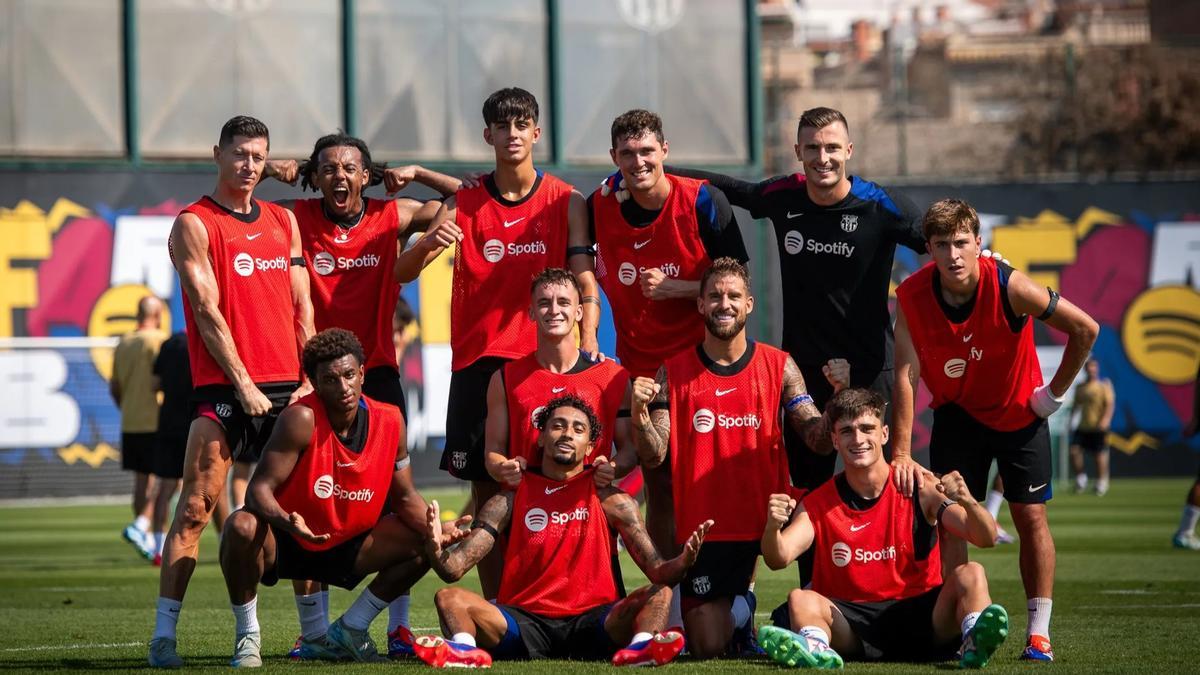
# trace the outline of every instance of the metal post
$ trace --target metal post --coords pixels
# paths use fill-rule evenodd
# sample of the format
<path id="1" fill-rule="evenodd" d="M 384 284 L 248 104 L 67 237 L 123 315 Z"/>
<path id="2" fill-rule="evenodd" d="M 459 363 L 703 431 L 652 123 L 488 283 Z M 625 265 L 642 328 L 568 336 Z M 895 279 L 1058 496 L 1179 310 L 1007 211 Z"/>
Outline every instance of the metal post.
<path id="1" fill-rule="evenodd" d="M 342 54 L 343 62 L 342 66 L 343 122 L 346 133 L 352 136 L 357 135 L 358 122 L 357 118 L 356 55 L 356 0 L 342 0 Z"/>
<path id="2" fill-rule="evenodd" d="M 137 31 L 136 0 L 123 0 L 122 6 L 123 16 L 122 36 L 123 40 L 123 64 L 126 149 L 129 161 L 135 166 L 141 165 L 141 156 L 139 132 L 137 42 Z"/>
<path id="3" fill-rule="evenodd" d="M 563 137 L 562 112 L 562 87 L 559 80 L 561 54 L 559 16 L 557 9 L 557 0 L 545 0 L 547 27 L 546 31 L 547 49 L 547 85 L 550 104 L 550 113 L 547 120 L 547 130 L 550 136 L 550 162 L 557 168 L 565 167 L 566 161 L 564 154 L 565 141 Z"/>

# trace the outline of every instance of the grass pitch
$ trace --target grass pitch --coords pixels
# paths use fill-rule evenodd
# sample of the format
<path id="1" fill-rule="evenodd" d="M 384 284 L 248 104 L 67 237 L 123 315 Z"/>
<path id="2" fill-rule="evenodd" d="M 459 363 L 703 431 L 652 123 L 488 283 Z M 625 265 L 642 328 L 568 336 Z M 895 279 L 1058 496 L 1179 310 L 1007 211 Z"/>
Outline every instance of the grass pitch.
<path id="1" fill-rule="evenodd" d="M 971 553 L 987 567 L 993 599 L 1009 609 L 1014 632 L 987 669 L 996 672 L 1027 672 L 1046 668 L 1057 673 L 1200 672 L 1200 553 L 1172 549 L 1170 543 L 1189 481 L 1183 480 L 1117 480 L 1107 496 L 1061 494 L 1050 503 L 1051 526 L 1059 549 L 1052 633 L 1057 662 L 1051 665 L 1020 662 L 1026 619 L 1015 544 Z M 153 627 L 158 571 L 140 559 L 119 534 L 129 519 L 128 507 L 116 506 L 0 507 L 0 669 L 29 671 L 128 670 L 145 669 L 146 645 Z M 215 537 L 207 532 L 179 625 L 179 648 L 189 670 L 224 670 L 232 650 L 233 622 L 217 562 Z M 260 590 L 259 612 L 266 668 L 347 672 L 426 669 L 419 661 L 372 665 L 293 664 L 284 657 L 299 631 L 289 585 Z M 795 584 L 795 569 L 773 572 L 760 565 L 757 583 L 759 625 Z M 418 633 L 437 630 L 431 595 L 442 583 L 431 573 L 413 590 L 412 621 Z M 684 661 L 668 666 L 670 671 L 761 672 L 777 668 L 770 661 Z M 548 661 L 531 663 L 498 663 L 495 671 L 563 674 L 610 669 L 608 665 Z M 923 665 L 848 663 L 846 669 L 879 672 L 926 672 L 954 667 L 951 663 Z M 330 612 L 336 617 L 354 599 L 352 593 L 334 589 Z M 449 508 L 465 502 L 465 493 L 450 491 L 428 491 Z M 624 558 L 625 579 L 629 589 L 645 582 L 640 572 Z M 385 616 L 372 626 L 377 645 L 384 646 Z M 474 572 L 462 583 L 477 588 Z M 1013 531 L 1005 509 L 1001 524 Z"/>

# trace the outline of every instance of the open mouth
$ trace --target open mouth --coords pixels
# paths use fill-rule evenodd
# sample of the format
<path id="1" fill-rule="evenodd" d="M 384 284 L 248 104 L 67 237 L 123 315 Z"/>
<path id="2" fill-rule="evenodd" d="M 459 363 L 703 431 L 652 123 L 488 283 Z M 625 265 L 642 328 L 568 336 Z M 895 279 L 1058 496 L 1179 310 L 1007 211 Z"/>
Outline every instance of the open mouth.
<path id="1" fill-rule="evenodd" d="M 715 313 L 711 315 L 714 322 L 721 325 L 732 324 L 736 321 L 736 314 L 728 312 L 721 312 L 719 313 Z"/>
<path id="2" fill-rule="evenodd" d="M 349 191 L 348 187 L 342 186 L 338 186 L 333 189 L 331 194 L 335 205 L 340 208 L 345 207 L 348 203 L 350 191 Z"/>

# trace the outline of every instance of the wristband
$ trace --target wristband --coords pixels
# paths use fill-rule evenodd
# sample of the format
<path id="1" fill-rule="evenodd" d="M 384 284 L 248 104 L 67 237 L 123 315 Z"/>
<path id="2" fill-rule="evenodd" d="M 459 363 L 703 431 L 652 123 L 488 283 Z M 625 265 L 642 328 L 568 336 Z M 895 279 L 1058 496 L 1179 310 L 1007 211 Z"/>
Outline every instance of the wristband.
<path id="1" fill-rule="evenodd" d="M 804 404 L 813 404 L 814 400 L 809 394 L 802 394 L 794 397 L 785 404 L 785 409 L 790 411 Z"/>
<path id="2" fill-rule="evenodd" d="M 399 471 L 409 467 L 411 463 L 411 458 L 407 455 L 402 459 L 396 460 L 394 467 L 394 471 Z"/>
<path id="3" fill-rule="evenodd" d="M 481 529 L 488 533 L 497 541 L 499 541 L 499 533 L 493 526 L 485 522 L 479 521 L 474 521 L 471 527 L 472 530 Z"/>
<path id="4" fill-rule="evenodd" d="M 568 257 L 576 255 L 583 255 L 596 256 L 595 249 L 591 246 L 569 246 L 566 251 Z"/>
<path id="5" fill-rule="evenodd" d="M 302 257 L 290 257 L 290 264 L 294 266 L 303 267 L 307 267 L 306 260 Z"/>
<path id="6" fill-rule="evenodd" d="M 595 296 L 588 295 L 581 298 L 581 304 L 593 304 L 600 308 L 601 304 L 599 298 Z"/>
<path id="7" fill-rule="evenodd" d="M 937 514 L 934 521 L 939 523 L 945 510 L 949 507 L 957 503 L 947 497 L 941 504 L 938 510 Z"/>

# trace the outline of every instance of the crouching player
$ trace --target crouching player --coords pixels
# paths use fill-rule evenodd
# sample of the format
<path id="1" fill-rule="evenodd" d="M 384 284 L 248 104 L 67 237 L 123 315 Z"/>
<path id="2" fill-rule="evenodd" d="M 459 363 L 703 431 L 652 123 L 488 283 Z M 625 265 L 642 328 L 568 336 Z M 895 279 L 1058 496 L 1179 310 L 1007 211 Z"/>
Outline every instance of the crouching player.
<path id="1" fill-rule="evenodd" d="M 881 450 L 888 439 L 888 428 L 882 421 L 885 402 L 879 394 L 866 389 L 849 389 L 836 394 L 826 407 L 834 442 L 846 469 L 809 494 L 800 505 L 784 494 L 770 496 L 768 521 L 762 539 L 763 558 L 772 569 L 781 569 L 812 546 L 816 552 L 811 590 L 792 590 L 785 605 L 773 614 L 774 626 L 763 626 L 758 641 L 773 659 L 786 665 L 840 669 L 845 658 L 921 661 L 946 660 L 958 644 L 961 667 L 983 667 L 1008 634 L 1008 616 L 1003 607 L 991 603 L 984 568 L 973 561 L 959 566 L 943 581 L 937 531 L 939 522 L 950 532 L 982 548 L 994 545 L 995 525 L 988 511 L 973 498 L 957 471 L 936 479 L 930 473 L 912 496 L 899 494 Z"/>
<path id="2" fill-rule="evenodd" d="M 597 418 L 586 402 L 570 394 L 549 401 L 537 419 L 542 460 L 541 470 L 524 473 L 517 489 L 494 496 L 481 506 L 470 535 L 456 548 L 444 547 L 437 503 L 429 508 L 426 535 L 437 538 L 425 547 L 430 564 L 443 580 L 454 583 L 492 549 L 501 531 L 507 530 L 509 540 L 496 604 L 460 587 L 443 588 L 434 596 L 443 633 L 450 640 L 425 635 L 416 639 L 415 651 L 426 662 L 436 667 L 490 666 L 492 659 L 564 658 L 585 660 L 608 659 L 615 665 L 663 665 L 674 659 L 685 646 L 682 634 L 666 630 L 672 587 L 694 562 L 712 521 L 701 523 L 678 557 L 665 561 L 650 540 L 635 501 L 620 489 L 595 487 L 592 468 L 583 463 L 600 434 Z M 618 530 L 632 558 L 652 582 L 621 599 L 611 551 L 610 527 Z"/>
<path id="3" fill-rule="evenodd" d="M 314 336 L 303 348 L 302 365 L 315 390 L 282 412 L 248 487 L 245 509 L 235 512 L 226 522 L 222 535 L 220 560 L 236 621 L 234 667 L 260 667 L 260 634 L 256 613 L 256 590 L 259 582 L 274 586 L 279 578 L 316 580 L 352 590 L 369 573 L 380 572 L 348 610 L 329 627 L 324 641 L 302 642 L 300 649 L 305 658 L 372 660 L 378 658 L 367 629 L 371 621 L 394 599 L 409 589 L 429 568 L 424 559 L 425 503 L 412 483 L 404 424 L 398 408 L 362 397 L 365 360 L 361 344 L 351 332 L 333 327 Z M 390 490 L 393 513 L 379 518 Z"/>

